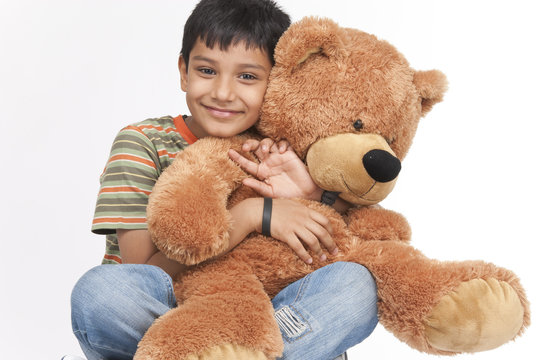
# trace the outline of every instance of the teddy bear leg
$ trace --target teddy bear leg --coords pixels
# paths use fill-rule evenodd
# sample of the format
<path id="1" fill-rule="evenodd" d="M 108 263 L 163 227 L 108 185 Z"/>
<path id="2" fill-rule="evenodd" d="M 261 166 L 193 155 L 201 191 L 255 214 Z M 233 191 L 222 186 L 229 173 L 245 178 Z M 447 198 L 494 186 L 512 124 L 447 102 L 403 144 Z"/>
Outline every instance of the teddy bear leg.
<path id="1" fill-rule="evenodd" d="M 448 355 L 463 352 L 475 352 L 495 348 L 512 339 L 523 331 L 530 323 L 529 305 L 525 293 L 516 276 L 510 271 L 482 261 L 442 262 L 430 259 L 417 250 L 400 241 L 372 241 L 363 241 L 348 256 L 344 261 L 355 261 L 361 263 L 371 271 L 377 283 L 379 317 L 380 323 L 397 337 L 414 348 L 427 353 Z"/>
<path id="2" fill-rule="evenodd" d="M 234 360 L 263 360 L 272 359 L 281 354 L 283 347 L 281 335 L 275 319 L 273 307 L 261 284 L 255 276 L 245 272 L 241 265 L 234 269 L 215 266 L 209 266 L 183 278 L 181 282 L 182 297 L 179 305 L 162 316 L 147 331 L 139 345 L 135 360 L 207 360 L 211 359 Z"/>
<path id="3" fill-rule="evenodd" d="M 451 292 L 441 298 L 439 302 L 426 317 L 424 321 L 426 339 L 430 345 L 440 350 L 452 352 L 475 352 L 493 349 L 515 338 L 522 329 L 524 321 L 524 309 L 517 292 L 509 283 L 493 278 L 478 278 L 463 282 Z"/>

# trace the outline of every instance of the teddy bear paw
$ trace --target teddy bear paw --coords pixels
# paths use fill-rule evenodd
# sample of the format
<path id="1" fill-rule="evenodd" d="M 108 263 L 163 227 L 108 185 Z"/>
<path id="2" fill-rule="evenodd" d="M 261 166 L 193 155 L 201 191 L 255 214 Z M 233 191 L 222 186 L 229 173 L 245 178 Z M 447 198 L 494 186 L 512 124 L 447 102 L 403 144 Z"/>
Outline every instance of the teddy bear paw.
<path id="1" fill-rule="evenodd" d="M 152 349 L 155 351 L 149 351 L 153 348 L 148 347 L 140 348 L 134 356 L 134 360 L 168 360 L 172 359 L 191 360 L 213 360 L 217 359 L 222 360 L 273 360 L 274 358 L 267 357 L 262 351 L 250 349 L 241 345 L 229 344 L 223 344 L 207 348 L 199 353 L 192 353 L 185 356 L 184 354 L 174 352 L 173 350 L 167 351 L 163 351 L 163 349 L 158 347 Z"/>
<path id="2" fill-rule="evenodd" d="M 192 354 L 187 356 L 185 360 L 210 360 L 214 359 L 231 360 L 270 360 L 264 353 L 258 350 L 250 349 L 240 345 L 230 344 L 225 344 L 223 345 L 215 346 L 208 349 L 199 354 Z"/>
<path id="3" fill-rule="evenodd" d="M 453 352 L 473 352 L 489 350 L 497 347 L 514 338 L 520 331 L 523 325 L 524 310 L 518 295 L 514 289 L 506 282 L 491 278 L 486 279 L 475 279 L 461 283 L 454 291 L 442 297 L 440 301 L 433 309 L 424 321 L 426 339 L 431 346 L 439 350 Z"/>

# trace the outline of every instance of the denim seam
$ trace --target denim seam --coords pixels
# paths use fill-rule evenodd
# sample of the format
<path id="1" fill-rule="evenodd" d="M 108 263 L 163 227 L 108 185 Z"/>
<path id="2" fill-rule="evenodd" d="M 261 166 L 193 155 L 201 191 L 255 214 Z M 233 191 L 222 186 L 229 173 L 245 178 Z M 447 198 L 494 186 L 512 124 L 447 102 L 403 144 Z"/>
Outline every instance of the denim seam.
<path id="1" fill-rule="evenodd" d="M 129 357 L 132 356 L 132 353 L 122 351 L 116 348 L 113 348 L 105 346 L 98 345 L 90 341 L 88 337 L 86 332 L 77 330 L 75 333 L 78 332 L 81 334 L 86 334 L 86 336 L 85 336 L 89 345 L 90 345 L 92 349 L 102 349 L 104 350 L 122 354 Z"/>
<path id="2" fill-rule="evenodd" d="M 90 340 L 87 335 L 86 331 L 79 330 L 75 330 L 74 333 L 76 337 L 77 333 L 83 336 L 92 349 L 97 349 L 97 348 L 122 354 L 123 355 L 130 356 L 133 354 L 125 352 L 124 352 L 115 348 L 108 347 L 99 345 L 97 345 L 91 341 Z"/>
<path id="3" fill-rule="evenodd" d="M 310 282 L 311 276 L 311 274 L 306 275 L 301 282 L 301 284 L 293 303 L 295 303 L 301 300 L 307 287 L 309 282 Z"/>
<path id="4" fill-rule="evenodd" d="M 307 321 L 293 304 L 301 300 L 306 290 L 311 278 L 311 274 L 309 274 L 302 279 L 300 287 L 295 298 L 292 303 L 287 306 L 294 312 L 297 317 L 301 319 L 302 322 L 307 328 L 303 333 L 296 337 L 290 338 L 292 337 L 285 336 L 285 338 L 289 343 L 294 342 L 302 338 L 306 335 L 313 331 L 312 330 L 310 323 Z"/>
<path id="5" fill-rule="evenodd" d="M 162 270 L 161 275 L 167 284 L 168 288 L 168 304 L 170 307 L 174 307 L 178 304 L 175 303 L 177 302 L 174 291 L 171 277 L 166 273 Z"/>
<path id="6" fill-rule="evenodd" d="M 98 355 L 93 349 L 92 345 L 88 338 L 87 333 L 86 331 L 78 330 L 73 330 L 73 332 L 75 336 L 79 342 L 83 351 L 86 349 L 89 351 L 91 351 L 97 355 Z M 98 360 L 102 360 L 102 356 L 101 358 L 100 355 Z"/>

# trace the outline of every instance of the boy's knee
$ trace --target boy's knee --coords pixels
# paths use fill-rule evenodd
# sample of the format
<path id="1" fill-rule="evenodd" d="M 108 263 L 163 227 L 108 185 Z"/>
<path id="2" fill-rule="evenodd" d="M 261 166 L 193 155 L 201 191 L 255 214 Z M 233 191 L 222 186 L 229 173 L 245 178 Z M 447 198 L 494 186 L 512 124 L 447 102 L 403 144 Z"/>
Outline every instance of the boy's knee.
<path id="1" fill-rule="evenodd" d="M 351 292 L 357 292 L 359 291 L 370 297 L 377 297 L 377 288 L 375 280 L 370 272 L 367 268 L 360 264 L 349 262 L 337 262 L 327 266 L 331 267 L 332 277 L 337 279 L 344 287 L 343 292 L 347 289 Z"/>
<path id="2" fill-rule="evenodd" d="M 335 291 L 337 297 L 341 298 L 341 301 L 347 303 L 346 309 L 356 309 L 357 313 L 364 317 L 364 321 L 373 321 L 377 322 L 377 288 L 375 280 L 369 270 L 362 265 L 356 263 L 346 262 L 338 262 L 331 265 L 333 267 L 330 271 L 335 273 L 330 276 L 337 280 L 338 287 Z"/>
<path id="3" fill-rule="evenodd" d="M 334 264 L 335 268 L 333 271 L 337 271 L 340 285 L 337 296 L 344 306 L 339 307 L 339 311 L 342 311 L 341 317 L 349 319 L 354 326 L 353 332 L 360 341 L 369 335 L 374 329 L 378 323 L 377 292 L 377 288 L 375 280 L 369 270 L 362 265 L 356 263 L 344 262 L 339 262 Z"/>
<path id="4" fill-rule="evenodd" d="M 98 308 L 106 303 L 106 299 L 103 295 L 108 293 L 107 288 L 109 285 L 107 279 L 108 266 L 103 265 L 92 268 L 88 271 L 78 280 L 73 289 L 71 295 L 71 304 L 73 313 L 82 312 L 82 310 L 89 311 L 93 308 Z"/>

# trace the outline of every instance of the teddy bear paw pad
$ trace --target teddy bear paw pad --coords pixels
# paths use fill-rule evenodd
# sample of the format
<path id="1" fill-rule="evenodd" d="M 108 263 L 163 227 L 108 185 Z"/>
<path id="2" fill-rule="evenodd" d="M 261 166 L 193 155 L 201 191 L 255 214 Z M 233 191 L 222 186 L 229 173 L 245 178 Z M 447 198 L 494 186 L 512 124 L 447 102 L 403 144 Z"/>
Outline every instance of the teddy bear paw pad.
<path id="1" fill-rule="evenodd" d="M 261 351 L 250 349 L 240 345 L 230 344 L 225 344 L 223 345 L 215 346 L 208 349 L 199 354 L 192 354 L 187 356 L 185 360 L 209 360 L 213 359 L 226 360 L 270 360 Z"/>
<path id="2" fill-rule="evenodd" d="M 519 332 L 523 324 L 524 309 L 516 292 L 508 283 L 492 278 L 486 279 L 475 279 L 461 283 L 454 291 L 442 297 L 440 301 L 432 310 L 424 321 L 426 338 L 429 344 L 436 349 L 451 352 L 473 352 L 489 350 L 497 347 L 513 339 Z"/>

